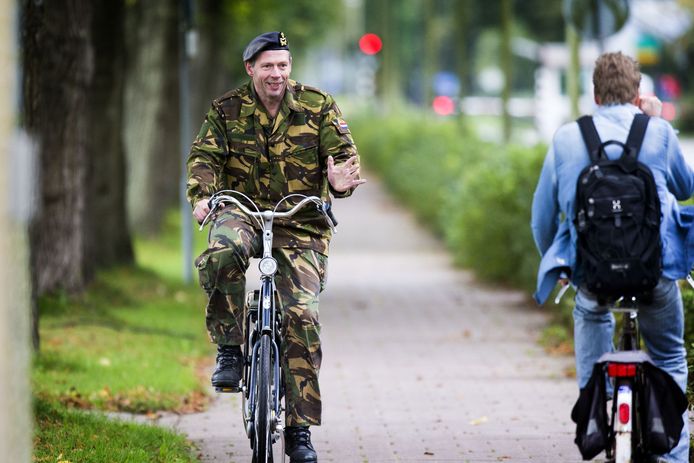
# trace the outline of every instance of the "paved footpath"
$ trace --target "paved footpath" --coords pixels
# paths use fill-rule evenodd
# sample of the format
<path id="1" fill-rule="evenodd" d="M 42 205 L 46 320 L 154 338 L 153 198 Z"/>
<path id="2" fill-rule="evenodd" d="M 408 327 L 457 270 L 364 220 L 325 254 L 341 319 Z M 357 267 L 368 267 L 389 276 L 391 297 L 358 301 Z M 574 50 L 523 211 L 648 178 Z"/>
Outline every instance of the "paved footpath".
<path id="1" fill-rule="evenodd" d="M 548 356 L 536 342 L 547 317 L 529 304 L 520 293 L 477 284 L 469 273 L 454 268 L 441 245 L 387 196 L 374 178 L 349 199 L 336 201 L 335 211 L 340 223 L 331 251 L 327 290 L 321 295 L 321 316 L 324 359 L 320 382 L 324 401 L 323 427 L 313 427 L 313 440 L 321 462 L 358 463 L 371 462 L 581 462 L 573 440 L 573 426 L 569 414 L 577 395 L 576 383 L 565 374 L 572 364 L 572 358 Z M 209 411 L 194 415 L 162 418 L 162 423 L 176 427 L 198 445 L 203 462 L 250 462 L 248 441 L 242 429 L 238 395 L 224 395 L 214 402 Z"/>

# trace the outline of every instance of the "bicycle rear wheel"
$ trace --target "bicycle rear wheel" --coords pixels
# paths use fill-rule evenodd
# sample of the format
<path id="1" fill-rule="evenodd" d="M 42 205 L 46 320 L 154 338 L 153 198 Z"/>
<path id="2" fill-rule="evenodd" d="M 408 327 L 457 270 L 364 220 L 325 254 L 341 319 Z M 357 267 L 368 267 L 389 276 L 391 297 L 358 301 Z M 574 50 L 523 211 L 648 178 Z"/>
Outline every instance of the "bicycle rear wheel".
<path id="1" fill-rule="evenodd" d="M 274 410 L 271 387 L 273 379 L 272 370 L 272 348 L 270 336 L 262 334 L 258 351 L 258 359 L 256 385 L 257 389 L 255 410 L 254 417 L 254 436 L 253 461 L 256 463 L 268 463 L 273 461 L 272 452 L 272 443 L 273 421 Z"/>

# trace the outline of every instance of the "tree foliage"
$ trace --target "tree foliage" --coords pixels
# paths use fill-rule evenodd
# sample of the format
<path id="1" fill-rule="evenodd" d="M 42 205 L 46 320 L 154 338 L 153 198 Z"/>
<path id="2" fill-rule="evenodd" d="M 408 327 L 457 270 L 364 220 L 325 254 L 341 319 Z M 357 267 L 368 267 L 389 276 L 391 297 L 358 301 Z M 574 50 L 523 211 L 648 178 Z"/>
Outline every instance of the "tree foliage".
<path id="1" fill-rule="evenodd" d="M 307 51 L 310 46 L 318 44 L 334 27 L 343 11 L 342 1 L 320 2 L 313 0 L 294 0 L 290 2 L 279 0 L 234 0 L 223 3 L 222 13 L 225 23 L 220 25 L 223 29 L 218 46 L 224 50 L 225 66 L 231 77 L 230 84 L 235 85 L 246 78 L 242 62 L 242 52 L 250 40 L 261 33 L 274 30 L 286 32 L 293 55 Z"/>
<path id="2" fill-rule="evenodd" d="M 439 71 L 455 72 L 461 80 L 461 95 L 473 89 L 474 62 L 480 39 L 491 32 L 497 36 L 501 35 L 503 1 L 490 2 L 479 0 L 401 0 L 384 12 L 388 0 L 364 0 L 364 18 L 365 30 L 385 34 L 383 51 L 379 59 L 382 64 L 388 62 L 390 55 L 396 54 L 401 78 L 398 83 L 400 91 L 412 101 L 428 103 L 432 96 L 432 78 Z M 512 19 L 511 30 L 514 36 L 521 36 L 539 42 L 563 40 L 565 24 L 562 12 L 562 2 L 548 2 L 540 0 L 509 1 Z M 384 23 L 392 25 L 389 28 L 398 32 L 392 41 L 386 41 L 387 33 Z M 485 56 L 499 65 L 499 53 Z M 514 85 L 522 78 L 519 72 L 514 78 Z"/>

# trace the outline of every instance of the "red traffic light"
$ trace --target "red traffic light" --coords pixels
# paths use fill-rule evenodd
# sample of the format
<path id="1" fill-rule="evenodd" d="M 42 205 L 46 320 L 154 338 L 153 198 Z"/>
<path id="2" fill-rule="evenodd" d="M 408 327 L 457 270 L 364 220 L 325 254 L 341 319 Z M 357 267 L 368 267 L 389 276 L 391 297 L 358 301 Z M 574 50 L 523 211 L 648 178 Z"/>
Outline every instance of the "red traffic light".
<path id="1" fill-rule="evenodd" d="M 365 33 L 359 40 L 359 47 L 362 52 L 368 55 L 374 55 L 378 53 L 382 48 L 382 42 L 381 38 L 377 35 L 373 33 Z"/>

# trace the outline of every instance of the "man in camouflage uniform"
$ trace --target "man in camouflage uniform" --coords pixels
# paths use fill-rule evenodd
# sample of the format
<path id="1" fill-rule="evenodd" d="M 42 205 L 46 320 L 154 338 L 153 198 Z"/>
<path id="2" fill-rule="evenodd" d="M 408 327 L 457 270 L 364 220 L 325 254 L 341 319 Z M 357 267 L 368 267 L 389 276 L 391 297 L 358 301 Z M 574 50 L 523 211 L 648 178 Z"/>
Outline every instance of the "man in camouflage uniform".
<path id="1" fill-rule="evenodd" d="M 292 61 L 285 35 L 280 32 L 269 32 L 254 38 L 244 50 L 243 61 L 251 82 L 214 100 L 189 155 L 187 193 L 196 219 L 201 222 L 209 210 L 208 199 L 215 191 L 232 188 L 249 196 L 262 208 L 272 208 L 283 196 L 293 193 L 319 196 L 325 201 L 349 196 L 357 186 L 366 181 L 359 178 L 359 159 L 349 129 L 332 97 L 317 89 L 305 86 L 289 79 Z M 318 376 L 322 356 L 319 335 L 318 296 L 325 284 L 327 257 L 331 232 L 323 218 L 313 213 L 299 213 L 292 218 L 275 220 L 273 254 L 279 263 L 276 285 L 284 312 L 285 338 L 283 345 L 284 370 L 286 382 L 286 450 L 291 462 L 315 462 L 317 457 L 310 441 L 309 425 L 319 425 L 321 420 L 321 403 Z M 228 207 L 219 214 L 210 230 L 209 247 L 196 261 L 201 283 L 209 298 L 206 313 L 206 323 L 211 340 L 218 345 L 217 363 L 211 382 L 218 387 L 239 387 L 242 363 L 240 346 L 243 342 L 245 275 L 250 258 L 262 249 L 261 235 L 256 224 L 234 208 Z"/>

